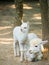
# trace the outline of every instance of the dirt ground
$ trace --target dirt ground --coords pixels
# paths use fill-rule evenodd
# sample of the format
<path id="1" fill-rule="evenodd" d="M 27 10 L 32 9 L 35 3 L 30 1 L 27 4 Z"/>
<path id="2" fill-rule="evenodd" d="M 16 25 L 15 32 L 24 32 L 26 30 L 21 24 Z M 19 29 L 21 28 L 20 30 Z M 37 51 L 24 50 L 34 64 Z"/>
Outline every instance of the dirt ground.
<path id="1" fill-rule="evenodd" d="M 48 60 L 44 60 L 35 62 L 25 62 L 25 61 L 21 63 L 19 60 L 19 57 L 14 57 L 13 50 L 13 38 L 12 34 L 13 26 L 15 24 L 13 24 L 15 20 L 15 7 L 14 3 L 10 3 L 6 2 L 7 3 L 0 3 L 0 65 L 49 65 L 49 57 Z M 41 17 L 40 8 L 40 4 L 37 2 L 33 2 L 29 3 L 24 3 L 23 6 L 24 4 L 23 11 L 23 17 L 24 21 L 29 21 L 30 23 L 30 32 L 36 33 L 41 39 L 42 37 L 42 28 Z"/>

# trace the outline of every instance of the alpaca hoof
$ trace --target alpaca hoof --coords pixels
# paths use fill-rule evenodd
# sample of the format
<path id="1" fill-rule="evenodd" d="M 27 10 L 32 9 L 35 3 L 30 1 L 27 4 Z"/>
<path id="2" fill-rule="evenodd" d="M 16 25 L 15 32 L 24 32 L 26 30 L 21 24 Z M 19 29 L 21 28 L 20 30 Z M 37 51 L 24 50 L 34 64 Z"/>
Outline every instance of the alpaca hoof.
<path id="1" fill-rule="evenodd" d="M 23 59 L 20 59 L 20 62 L 23 62 Z"/>
<path id="2" fill-rule="evenodd" d="M 14 54 L 15 57 L 18 55 Z"/>

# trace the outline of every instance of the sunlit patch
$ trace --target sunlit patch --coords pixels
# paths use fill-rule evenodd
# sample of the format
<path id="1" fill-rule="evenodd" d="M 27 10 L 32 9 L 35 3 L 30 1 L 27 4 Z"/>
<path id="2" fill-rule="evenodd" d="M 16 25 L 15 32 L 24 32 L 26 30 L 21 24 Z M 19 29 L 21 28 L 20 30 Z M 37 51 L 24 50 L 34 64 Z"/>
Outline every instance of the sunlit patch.
<path id="1" fill-rule="evenodd" d="M 36 17 L 38 16 L 39 18 L 41 15 L 41 13 L 37 13 L 32 16 Z"/>
<path id="2" fill-rule="evenodd" d="M 41 49 L 43 53 L 48 51 L 48 48 L 44 48 L 42 44 Z"/>
<path id="3" fill-rule="evenodd" d="M 42 18 L 40 17 L 36 16 L 38 17 L 32 17 L 32 19 L 36 19 L 40 20 Z"/>
<path id="4" fill-rule="evenodd" d="M 43 59 L 48 59 L 48 48 L 44 48 L 42 47 Z"/>
<path id="5" fill-rule="evenodd" d="M 41 19 L 41 17 L 35 17 L 35 19 Z"/>
<path id="6" fill-rule="evenodd" d="M 15 8 L 15 5 L 14 4 L 9 7 L 14 8 Z"/>
<path id="7" fill-rule="evenodd" d="M 12 26 L 0 26 L 0 44 L 11 44 L 13 41 L 13 39 L 8 37 L 10 35 L 11 35 L 12 30 L 11 32 Z"/>
<path id="8" fill-rule="evenodd" d="M 12 38 L 0 38 L 0 44 L 10 44 L 14 41 L 13 40 Z"/>
<path id="9" fill-rule="evenodd" d="M 7 35 L 11 33 L 11 30 L 10 32 L 6 32 L 2 34 L 1 32 L 0 36 L 3 35 Z"/>
<path id="10" fill-rule="evenodd" d="M 36 4 L 40 6 L 40 3 L 38 3 Z"/>
<path id="11" fill-rule="evenodd" d="M 0 38 L 0 41 L 12 41 L 14 39 L 10 38 Z"/>
<path id="12" fill-rule="evenodd" d="M 6 28 L 12 28 L 12 26 L 2 26 L 1 25 L 0 30 L 8 29 Z"/>
<path id="13" fill-rule="evenodd" d="M 41 14 L 39 12 L 38 14 L 34 14 L 32 17 L 32 19 L 39 19 L 40 21 L 41 17 Z"/>
<path id="14" fill-rule="evenodd" d="M 48 52 L 48 48 L 43 48 L 42 51 L 43 53 Z"/>
<path id="15" fill-rule="evenodd" d="M 32 7 L 22 7 L 25 9 L 32 9 Z"/>
<path id="16" fill-rule="evenodd" d="M 23 9 L 34 9 L 32 7 L 27 5 L 27 4 L 22 5 L 24 6 Z"/>

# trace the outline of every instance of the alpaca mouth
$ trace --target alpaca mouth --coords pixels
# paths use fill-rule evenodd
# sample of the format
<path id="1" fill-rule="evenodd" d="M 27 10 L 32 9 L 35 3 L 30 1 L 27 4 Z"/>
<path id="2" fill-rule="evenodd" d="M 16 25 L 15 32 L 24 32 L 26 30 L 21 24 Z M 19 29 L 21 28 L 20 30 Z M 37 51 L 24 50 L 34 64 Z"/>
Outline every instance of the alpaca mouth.
<path id="1" fill-rule="evenodd" d="M 21 32 L 26 33 L 28 31 L 21 29 L 20 28 Z"/>
<path id="2" fill-rule="evenodd" d="M 37 62 L 38 60 L 39 59 L 33 58 L 31 62 Z"/>
<path id="3" fill-rule="evenodd" d="M 24 31 L 21 29 L 20 28 L 21 32 L 25 33 L 25 31 Z"/>

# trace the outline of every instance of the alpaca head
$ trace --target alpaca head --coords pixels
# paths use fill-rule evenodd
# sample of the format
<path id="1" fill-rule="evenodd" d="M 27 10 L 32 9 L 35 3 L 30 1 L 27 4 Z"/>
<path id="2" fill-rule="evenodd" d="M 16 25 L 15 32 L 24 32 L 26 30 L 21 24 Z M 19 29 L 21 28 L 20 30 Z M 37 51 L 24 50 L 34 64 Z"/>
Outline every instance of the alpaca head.
<path id="1" fill-rule="evenodd" d="M 41 48 L 41 46 L 44 46 L 42 45 L 48 42 L 47 40 L 43 41 L 41 40 L 43 39 L 37 38 L 36 38 L 30 41 L 30 47 L 29 52 L 32 53 L 36 53 L 42 51 Z"/>
<path id="2" fill-rule="evenodd" d="M 25 33 L 28 33 L 29 29 L 29 23 L 27 22 L 23 22 L 21 26 L 21 31 Z"/>

